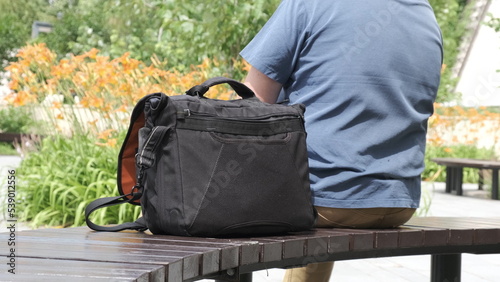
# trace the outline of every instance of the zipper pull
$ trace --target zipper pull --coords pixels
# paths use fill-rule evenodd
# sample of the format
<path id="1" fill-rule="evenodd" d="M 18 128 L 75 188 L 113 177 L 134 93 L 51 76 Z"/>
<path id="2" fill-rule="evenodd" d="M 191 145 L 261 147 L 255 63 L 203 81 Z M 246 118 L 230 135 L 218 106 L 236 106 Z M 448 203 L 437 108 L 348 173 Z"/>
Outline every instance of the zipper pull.
<path id="1" fill-rule="evenodd" d="M 189 109 L 183 109 L 182 111 L 178 111 L 177 114 L 177 119 L 185 119 L 187 117 L 191 116 L 191 113 Z"/>

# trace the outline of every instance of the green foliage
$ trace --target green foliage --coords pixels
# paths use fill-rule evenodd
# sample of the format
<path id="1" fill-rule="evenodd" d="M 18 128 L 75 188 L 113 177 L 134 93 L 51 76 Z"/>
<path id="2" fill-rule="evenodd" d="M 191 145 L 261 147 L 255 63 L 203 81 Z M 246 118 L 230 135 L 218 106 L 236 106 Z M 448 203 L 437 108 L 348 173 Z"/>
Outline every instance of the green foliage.
<path id="1" fill-rule="evenodd" d="M 100 22 L 101 18 L 96 14 L 92 14 L 90 15 L 85 13 L 81 14 L 76 12 L 71 13 L 66 12 L 54 27 L 52 33 L 41 34 L 37 41 L 45 41 L 48 47 L 59 55 L 63 56 L 70 53 L 81 54 L 89 50 L 93 47 L 98 48 L 105 45 L 110 43 L 103 41 L 103 37 L 108 36 L 107 32 L 102 30 L 103 26 Z"/>
<path id="2" fill-rule="evenodd" d="M 24 107 L 8 107 L 6 108 L 0 109 L 0 132 L 17 133 L 31 133 L 36 124 L 33 120 L 29 109 Z"/>
<path id="3" fill-rule="evenodd" d="M 12 54 L 17 47 L 21 46 L 25 43 L 29 36 L 29 32 L 24 24 L 20 23 L 17 17 L 8 14 L 0 13 L 0 22 L 2 23 L 0 26 L 0 66 L 4 66 L 6 62 L 11 61 L 14 59 Z"/>
<path id="4" fill-rule="evenodd" d="M 238 53 L 250 41 L 271 15 L 280 1 L 276 0 L 269 1 L 257 0 L 250 3 L 231 0 L 207 1 L 201 0 L 183 1 L 177 0 L 161 1 L 125 0 L 104 1 L 94 0 L 78 1 L 76 5 L 69 7 L 66 0 L 58 0 L 48 11 L 54 16 L 62 14 L 61 18 L 54 22 L 54 32 L 42 35 L 40 40 L 46 42 L 48 47 L 60 55 L 71 53 L 78 55 L 92 48 L 101 49 L 101 54 L 116 58 L 129 51 L 132 58 L 147 62 L 154 54 L 162 61 L 168 61 L 167 67 L 186 71 L 190 65 L 198 65 L 206 58 L 216 58 L 223 62 L 225 71 L 233 75 L 232 60 L 238 58 Z"/>
<path id="5" fill-rule="evenodd" d="M 185 71 L 191 65 L 200 64 L 204 58 L 220 59 L 222 72 L 239 79 L 245 74 L 233 71 L 232 60 L 237 59 L 240 51 L 255 35 L 270 17 L 281 0 L 256 0 L 251 2 L 228 0 L 207 1 L 203 0 L 182 1 L 178 0 L 115 0 L 111 1 L 89 0 L 72 1 L 68 0 L 57 0 L 50 8 L 48 12 L 54 17 L 61 15 L 60 20 L 53 21 L 55 32 L 43 35 L 41 39 L 47 43 L 48 47 L 61 55 L 69 53 L 80 54 L 92 48 L 99 48 L 102 54 L 115 58 L 129 51 L 132 58 L 148 62 L 154 53 L 161 61 L 168 60 L 167 67 Z M 443 102 L 458 98 L 453 90 L 457 80 L 453 79 L 451 71 L 455 62 L 461 38 L 464 34 L 468 16 L 465 0 L 430 0 L 443 34 L 445 58 L 441 85 L 438 95 L 438 101 Z"/>
<path id="6" fill-rule="evenodd" d="M 111 1 L 78 1 L 76 5 L 70 1 L 61 0 L 55 1 L 52 6 L 48 8 L 47 12 L 57 19 L 53 21 L 53 32 L 45 34 L 41 34 L 37 41 L 42 41 L 46 43 L 49 48 L 60 56 L 64 56 L 70 53 L 78 55 L 86 52 L 93 48 L 102 49 L 103 55 L 109 55 L 107 47 L 111 44 L 110 37 L 106 24 L 107 19 L 103 13 L 107 9 L 106 5 Z"/>
<path id="7" fill-rule="evenodd" d="M 19 214 L 19 221 L 28 222 L 35 227 L 46 225 L 53 226 L 79 226 L 84 224 L 84 209 L 92 201 L 101 197 L 118 195 L 116 183 L 118 148 L 102 147 L 95 144 L 96 140 L 83 135 L 70 138 L 59 136 L 45 138 L 40 145 L 39 151 L 31 153 L 23 160 L 17 171 L 19 181 L 17 185 Z M 93 220 L 98 224 L 107 224 L 116 222 L 133 221 L 139 216 L 140 206 L 122 205 L 118 207 L 101 209 L 93 214 Z"/>
<path id="8" fill-rule="evenodd" d="M 487 14 L 488 18 L 486 22 L 484 23 L 488 26 L 494 29 L 496 33 L 500 32 L 500 18 L 496 18 L 491 14 Z M 496 71 L 499 72 L 500 72 L 500 69 Z"/>
<path id="9" fill-rule="evenodd" d="M 500 18 L 494 18 L 492 14 L 488 14 L 488 20 L 484 23 L 488 26 L 494 29 L 496 32 L 500 32 Z"/>
<path id="10" fill-rule="evenodd" d="M 168 60 L 172 60 L 173 65 L 191 64 L 200 61 L 205 57 L 218 58 L 225 62 L 238 58 L 238 54 L 263 26 L 272 14 L 280 2 L 276 0 L 270 1 L 259 0 L 250 2 L 227 0 L 211 1 L 195 0 L 193 1 L 168 1 L 158 6 L 158 10 L 163 14 L 161 29 L 161 43 L 157 48 L 164 54 L 174 54 Z"/>
<path id="11" fill-rule="evenodd" d="M 4 142 L 0 142 L 0 155 L 17 155 L 17 152 L 12 144 Z"/>
<path id="12" fill-rule="evenodd" d="M 4 67 L 6 62 L 15 60 L 12 54 L 18 48 L 25 45 L 26 42 L 30 39 L 31 31 L 31 27 L 34 21 L 39 20 L 46 20 L 47 18 L 43 11 L 43 7 L 47 5 L 44 0 L 18 0 L 14 1 L 10 0 L 0 0 L 0 67 Z"/>
<path id="13" fill-rule="evenodd" d="M 441 77 L 441 83 L 438 92 L 437 101 L 440 102 L 452 101 L 457 99 L 460 97 L 453 91 L 458 81 L 458 79 L 452 77 L 452 69 L 456 61 L 463 35 L 464 36 L 469 19 L 470 12 L 467 5 L 466 1 L 456 0 L 431 0 L 429 1 L 435 12 L 436 18 L 441 29 L 443 38 L 444 60 L 443 64 L 445 65 Z"/>
<path id="14" fill-rule="evenodd" d="M 459 158 L 486 159 L 486 160 L 495 158 L 495 152 L 493 148 L 479 148 L 474 145 L 464 145 L 442 146 L 430 146 L 428 145 L 426 150 L 425 161 L 425 169 L 422 175 L 422 179 L 440 182 L 444 182 L 446 179 L 446 174 L 445 167 L 432 162 L 431 159 L 436 158 L 443 158 L 448 157 Z M 477 169 L 471 168 L 464 168 L 463 177 L 464 183 L 478 183 L 478 174 Z"/>

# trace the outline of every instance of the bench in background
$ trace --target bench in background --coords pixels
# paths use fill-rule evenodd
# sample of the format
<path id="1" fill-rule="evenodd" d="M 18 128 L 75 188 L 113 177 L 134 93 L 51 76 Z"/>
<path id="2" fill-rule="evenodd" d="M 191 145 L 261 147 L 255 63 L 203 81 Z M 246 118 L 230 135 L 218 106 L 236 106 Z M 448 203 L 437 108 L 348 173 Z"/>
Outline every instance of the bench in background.
<path id="1" fill-rule="evenodd" d="M 491 253 L 500 253 L 500 218 L 472 218 L 416 217 L 401 228 L 380 230 L 320 229 L 287 235 L 251 238 L 231 238 L 219 239 L 154 235 L 137 232 L 94 232 L 85 227 L 61 229 L 45 229 L 21 231 L 16 233 L 15 260 L 16 276 L 5 271 L 0 274 L 0 281 L 108 281 L 112 279 L 122 281 L 193 281 L 206 278 L 222 281 L 252 281 L 252 271 L 273 268 L 287 268 L 315 262 L 427 254 L 431 254 L 431 281 L 460 281 L 462 253 L 484 254 Z M 6 246 L 0 248 L 0 255 L 4 258 L 10 254 Z M 7 242 L 11 234 L 0 232 L 0 241 Z"/>
<path id="2" fill-rule="evenodd" d="M 437 164 L 446 166 L 446 193 L 453 193 L 457 195 L 463 195 L 463 190 L 462 186 L 463 182 L 463 168 L 467 167 L 479 169 L 479 189 L 482 189 L 483 181 L 484 177 L 483 170 L 492 170 L 491 193 L 491 198 L 498 200 L 499 198 L 499 177 L 500 161 L 499 161 L 468 159 L 458 158 L 436 158 L 431 160 Z"/>

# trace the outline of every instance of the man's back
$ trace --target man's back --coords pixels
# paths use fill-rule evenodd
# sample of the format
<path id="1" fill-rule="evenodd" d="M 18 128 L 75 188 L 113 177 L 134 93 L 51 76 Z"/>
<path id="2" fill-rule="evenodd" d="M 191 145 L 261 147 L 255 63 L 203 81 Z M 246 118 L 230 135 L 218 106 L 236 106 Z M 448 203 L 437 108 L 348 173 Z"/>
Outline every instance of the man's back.
<path id="1" fill-rule="evenodd" d="M 251 64 L 269 77 L 283 84 L 283 99 L 288 99 L 292 103 L 302 103 L 306 105 L 306 122 L 312 187 L 315 205 L 344 208 L 393 207 L 417 207 L 420 196 L 420 176 L 423 166 L 427 118 L 432 114 L 432 106 L 439 82 L 442 54 L 440 31 L 434 18 L 433 12 L 426 0 L 400 1 L 374 0 L 328 1 L 321 0 L 285 0 L 269 22 L 242 54 Z"/>

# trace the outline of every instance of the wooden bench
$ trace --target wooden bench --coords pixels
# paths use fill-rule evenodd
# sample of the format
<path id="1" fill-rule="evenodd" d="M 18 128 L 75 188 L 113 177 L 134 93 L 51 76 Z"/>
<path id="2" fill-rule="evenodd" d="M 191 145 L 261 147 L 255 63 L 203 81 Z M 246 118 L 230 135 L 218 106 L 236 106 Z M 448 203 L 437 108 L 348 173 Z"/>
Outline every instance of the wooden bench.
<path id="1" fill-rule="evenodd" d="M 498 200 L 499 198 L 499 177 L 500 161 L 499 161 L 468 159 L 458 158 L 436 158 L 431 160 L 437 164 L 446 166 L 446 193 L 453 193 L 457 195 L 463 195 L 463 190 L 462 186 L 463 182 L 463 168 L 467 167 L 479 169 L 479 189 L 482 189 L 483 181 L 484 177 L 483 170 L 492 170 L 491 194 L 491 198 Z"/>
<path id="2" fill-rule="evenodd" d="M 462 253 L 482 254 L 500 253 L 500 218 L 474 218 L 416 217 L 401 228 L 381 230 L 320 229 L 283 236 L 275 236 L 252 238 L 234 238 L 218 239 L 153 235 L 136 232 L 94 232 L 85 227 L 61 229 L 45 229 L 0 233 L 0 241 L 4 242 L 0 248 L 1 257 L 8 260 L 7 267 L 12 267 L 16 275 L 4 270 L 0 275 L 0 281 L 108 281 L 112 279 L 118 281 L 193 281 L 206 278 L 222 281 L 252 281 L 252 271 L 274 268 L 287 268 L 317 262 L 383 257 L 431 254 L 431 281 L 460 281 Z M 16 243 L 14 247 L 7 247 L 7 242 L 13 238 Z"/>

